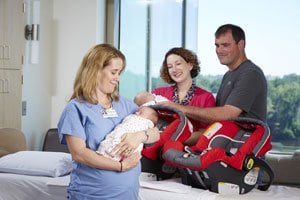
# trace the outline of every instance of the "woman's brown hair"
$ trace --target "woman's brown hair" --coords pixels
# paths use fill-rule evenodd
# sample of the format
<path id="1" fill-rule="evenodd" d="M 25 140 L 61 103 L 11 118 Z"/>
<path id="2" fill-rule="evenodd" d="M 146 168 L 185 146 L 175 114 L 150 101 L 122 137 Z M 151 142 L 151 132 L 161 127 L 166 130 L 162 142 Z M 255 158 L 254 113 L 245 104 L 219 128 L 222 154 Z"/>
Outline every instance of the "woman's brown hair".
<path id="1" fill-rule="evenodd" d="M 191 71 L 190 72 L 192 78 L 196 77 L 200 72 L 200 63 L 198 60 L 197 55 L 193 52 L 187 49 L 181 47 L 177 47 L 169 50 L 165 55 L 164 60 L 162 66 L 160 70 L 160 77 L 166 82 L 170 84 L 175 83 L 175 81 L 171 79 L 171 78 L 168 71 L 167 61 L 167 57 L 172 54 L 178 55 L 179 56 L 183 58 L 187 63 L 191 63 L 193 67 Z"/>

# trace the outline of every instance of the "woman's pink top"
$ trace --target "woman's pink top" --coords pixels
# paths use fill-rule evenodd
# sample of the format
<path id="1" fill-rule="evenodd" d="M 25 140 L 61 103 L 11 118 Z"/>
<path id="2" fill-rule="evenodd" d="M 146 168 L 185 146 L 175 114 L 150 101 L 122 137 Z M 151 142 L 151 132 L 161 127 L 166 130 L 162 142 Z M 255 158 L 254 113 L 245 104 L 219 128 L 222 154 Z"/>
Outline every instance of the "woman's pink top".
<path id="1" fill-rule="evenodd" d="M 188 105 L 192 106 L 205 107 L 214 107 L 215 105 L 215 99 L 212 93 L 205 90 L 199 87 L 195 86 L 195 89 L 194 94 Z M 152 93 L 157 95 L 161 95 L 172 101 L 172 97 L 174 92 L 174 86 L 167 86 L 163 87 L 160 87 L 153 90 Z M 207 126 L 207 124 L 191 119 L 190 120 L 193 125 L 193 130 L 196 131 L 200 129 L 201 128 L 206 128 Z"/>

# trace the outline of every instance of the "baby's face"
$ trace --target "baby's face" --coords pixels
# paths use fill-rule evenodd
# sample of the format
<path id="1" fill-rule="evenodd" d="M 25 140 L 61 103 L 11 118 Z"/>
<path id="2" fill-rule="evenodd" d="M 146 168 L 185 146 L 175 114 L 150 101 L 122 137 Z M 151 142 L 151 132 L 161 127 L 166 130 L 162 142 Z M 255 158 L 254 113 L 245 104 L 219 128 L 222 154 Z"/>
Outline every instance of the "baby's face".
<path id="1" fill-rule="evenodd" d="M 143 106 L 142 105 L 148 102 L 156 100 L 155 99 L 155 95 L 149 92 L 143 92 L 139 94 L 134 98 L 134 102 L 139 106 Z"/>
<path id="2" fill-rule="evenodd" d="M 150 113 L 151 115 L 151 113 L 153 109 L 146 106 L 143 106 L 139 107 L 138 111 L 136 113 L 137 115 L 142 116 L 148 116 Z"/>

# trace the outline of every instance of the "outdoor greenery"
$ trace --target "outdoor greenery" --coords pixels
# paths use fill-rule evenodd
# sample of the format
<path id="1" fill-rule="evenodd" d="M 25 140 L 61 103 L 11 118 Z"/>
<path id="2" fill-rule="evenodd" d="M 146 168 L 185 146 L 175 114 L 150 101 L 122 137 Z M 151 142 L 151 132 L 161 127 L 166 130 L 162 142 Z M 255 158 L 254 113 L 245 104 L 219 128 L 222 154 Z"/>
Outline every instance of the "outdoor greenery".
<path id="1" fill-rule="evenodd" d="M 274 142 L 279 141 L 285 145 L 300 146 L 300 76 L 295 74 L 291 74 L 280 78 L 269 79 L 268 84 L 268 124 L 270 128 L 273 140 Z"/>
<path id="2" fill-rule="evenodd" d="M 295 74 L 291 74 L 281 77 L 267 77 L 268 83 L 268 89 L 267 122 L 269 126 L 272 137 L 272 141 L 275 145 L 284 146 L 300 146 L 300 76 Z M 223 76 L 203 76 L 201 75 L 195 80 L 197 85 L 202 87 L 214 93 L 217 93 L 222 77 Z M 161 79 L 157 78 L 152 78 L 152 87 L 154 88 L 159 86 L 166 85 Z"/>

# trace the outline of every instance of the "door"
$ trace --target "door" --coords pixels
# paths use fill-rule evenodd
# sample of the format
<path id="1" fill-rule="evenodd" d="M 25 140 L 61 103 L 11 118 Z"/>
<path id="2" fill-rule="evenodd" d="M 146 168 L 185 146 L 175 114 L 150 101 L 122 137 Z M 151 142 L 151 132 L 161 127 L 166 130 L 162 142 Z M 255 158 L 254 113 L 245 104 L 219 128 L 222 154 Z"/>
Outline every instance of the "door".
<path id="1" fill-rule="evenodd" d="M 25 21 L 24 4 L 23 0 L 0 0 L 0 127 L 7 127 L 12 128 L 21 129 L 21 110 L 22 88 L 22 70 L 23 58 L 25 43 L 24 33 Z"/>

